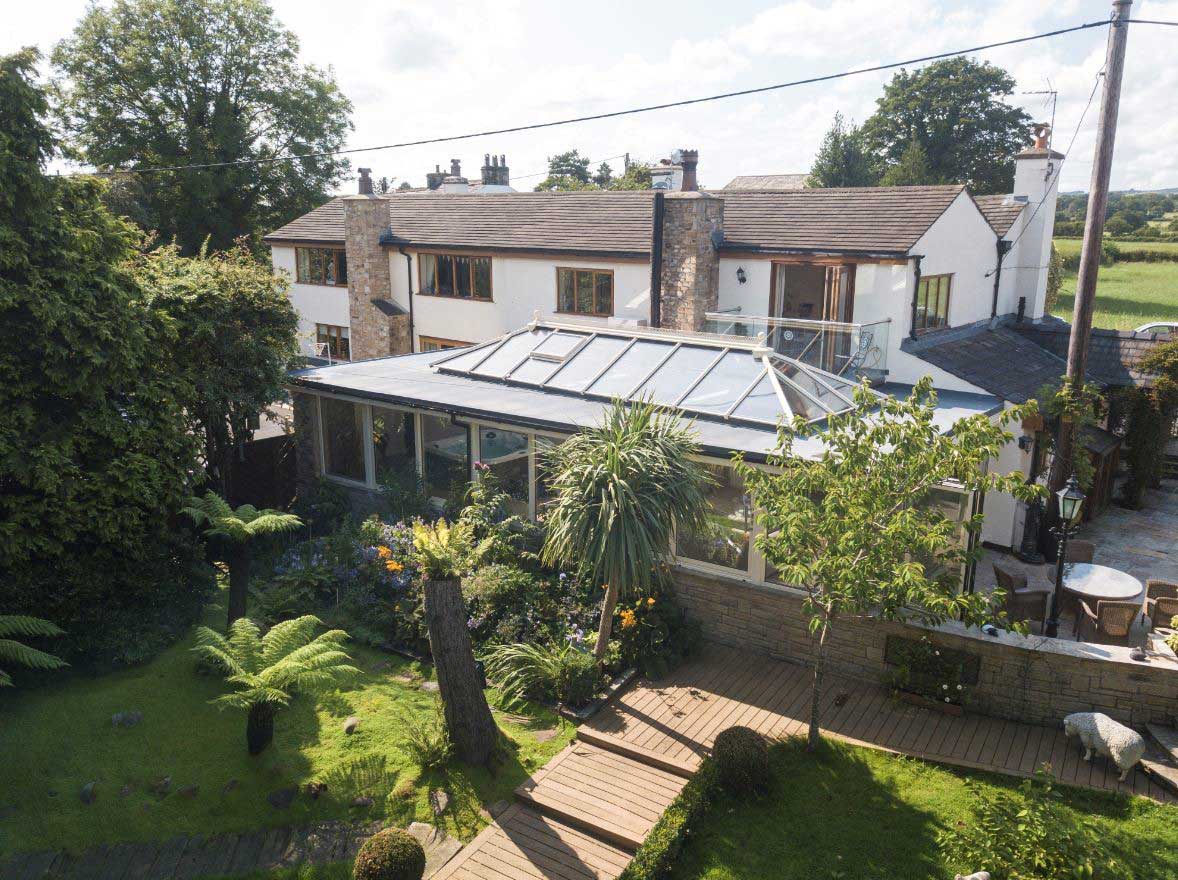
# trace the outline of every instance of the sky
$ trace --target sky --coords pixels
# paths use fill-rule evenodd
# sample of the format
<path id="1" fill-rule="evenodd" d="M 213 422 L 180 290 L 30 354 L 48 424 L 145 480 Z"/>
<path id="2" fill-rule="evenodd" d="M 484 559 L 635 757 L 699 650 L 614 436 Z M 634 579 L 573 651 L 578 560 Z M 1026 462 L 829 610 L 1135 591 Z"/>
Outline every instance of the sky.
<path id="1" fill-rule="evenodd" d="M 599 0 L 595 3 L 454 0 L 446 4 L 388 0 L 272 0 L 279 21 L 299 37 L 304 62 L 331 69 L 354 106 L 350 148 L 507 127 L 708 95 L 912 58 L 1108 18 L 1111 6 L 1101 0 L 934 2 L 927 0 L 836 0 L 830 3 L 687 0 L 669 4 Z M 619 170 L 622 154 L 655 161 L 682 147 L 698 149 L 700 183 L 717 188 L 736 175 L 805 172 L 836 111 L 859 123 L 871 114 L 890 72 L 626 117 L 421 147 L 386 150 L 353 156 L 353 167 L 372 167 L 373 175 L 423 185 L 425 173 L 458 157 L 465 175 L 476 180 L 485 153 L 506 154 L 516 189 L 530 189 L 544 177 L 548 156 L 574 148 Z M 1061 172 L 1061 191 L 1088 189 L 1100 95 L 1080 121 L 1104 59 L 1107 28 L 1098 28 L 976 55 L 1008 69 L 1018 83 L 1011 99 L 1038 120 L 1051 121 L 1052 101 L 1040 90 L 1056 89 L 1054 148 L 1069 153 Z M 1178 187 L 1178 28 L 1131 26 L 1112 178 L 1113 189 Z M 45 53 L 72 31 L 88 0 L 5 1 L 0 53 L 35 44 Z M 1134 18 L 1178 20 L 1178 0 L 1140 0 L 1133 5 Z"/>

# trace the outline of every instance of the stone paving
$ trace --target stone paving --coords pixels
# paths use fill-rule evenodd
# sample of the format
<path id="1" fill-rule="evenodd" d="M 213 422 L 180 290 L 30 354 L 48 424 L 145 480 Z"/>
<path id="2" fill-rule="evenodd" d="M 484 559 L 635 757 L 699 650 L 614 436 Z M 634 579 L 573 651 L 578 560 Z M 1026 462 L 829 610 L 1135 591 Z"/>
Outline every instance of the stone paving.
<path id="1" fill-rule="evenodd" d="M 357 824 L 340 821 L 305 826 L 268 829 L 234 834 L 182 836 L 163 841 L 101 845 L 73 854 L 63 851 L 45 851 L 21 854 L 0 862 L 1 880 L 190 880 L 201 877 L 228 877 L 257 871 L 304 865 L 320 865 L 353 860 L 362 843 L 384 826 L 378 821 Z M 426 879 L 438 871 L 461 849 L 461 842 L 425 823 L 414 823 L 407 830 L 421 842 L 427 854 Z"/>

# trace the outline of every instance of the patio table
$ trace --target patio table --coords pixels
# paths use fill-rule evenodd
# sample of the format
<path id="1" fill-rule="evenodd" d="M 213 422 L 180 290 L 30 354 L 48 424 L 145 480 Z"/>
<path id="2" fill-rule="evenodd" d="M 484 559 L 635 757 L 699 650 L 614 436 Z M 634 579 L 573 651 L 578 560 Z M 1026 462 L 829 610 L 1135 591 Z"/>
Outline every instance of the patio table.
<path id="1" fill-rule="evenodd" d="M 1093 601 L 1106 600 L 1129 601 L 1142 595 L 1144 587 L 1141 581 L 1127 573 L 1107 566 L 1088 563 L 1069 563 L 1064 566 L 1063 586 L 1066 591 L 1083 599 Z"/>

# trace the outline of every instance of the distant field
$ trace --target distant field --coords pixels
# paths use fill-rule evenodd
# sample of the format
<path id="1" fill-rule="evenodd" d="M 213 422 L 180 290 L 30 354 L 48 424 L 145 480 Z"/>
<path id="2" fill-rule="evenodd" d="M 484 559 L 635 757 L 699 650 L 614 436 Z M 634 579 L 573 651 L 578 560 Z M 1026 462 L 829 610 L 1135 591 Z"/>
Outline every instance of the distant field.
<path id="1" fill-rule="evenodd" d="M 1178 242 L 1166 241 L 1150 242 L 1114 241 L 1115 246 L 1121 251 L 1126 252 L 1136 250 L 1143 250 L 1166 251 L 1178 254 Z M 1054 242 L 1056 247 L 1063 257 L 1079 256 L 1082 243 L 1080 239 L 1073 239 L 1057 238 Z"/>
<path id="2" fill-rule="evenodd" d="M 1119 262 L 1099 269 L 1093 327 L 1113 329 L 1131 329 L 1151 321 L 1178 321 L 1178 262 Z M 1077 277 L 1074 271 L 1065 274 L 1058 302 L 1052 313 L 1070 321 L 1074 304 Z M 1178 249 L 1178 245 L 1170 242 L 1169 246 Z M 1057 247 L 1068 242 L 1057 242 Z"/>

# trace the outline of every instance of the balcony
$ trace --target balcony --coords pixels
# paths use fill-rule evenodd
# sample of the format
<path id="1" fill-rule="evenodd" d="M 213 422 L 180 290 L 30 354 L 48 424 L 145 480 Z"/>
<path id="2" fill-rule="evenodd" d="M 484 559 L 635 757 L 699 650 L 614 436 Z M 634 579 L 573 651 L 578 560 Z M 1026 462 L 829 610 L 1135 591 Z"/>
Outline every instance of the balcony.
<path id="1" fill-rule="evenodd" d="M 707 312 L 704 332 L 744 337 L 761 337 L 765 345 L 784 356 L 852 380 L 866 378 L 875 384 L 884 381 L 887 374 L 887 357 L 890 320 L 862 324 L 803 319 L 745 315 L 735 311 Z"/>

